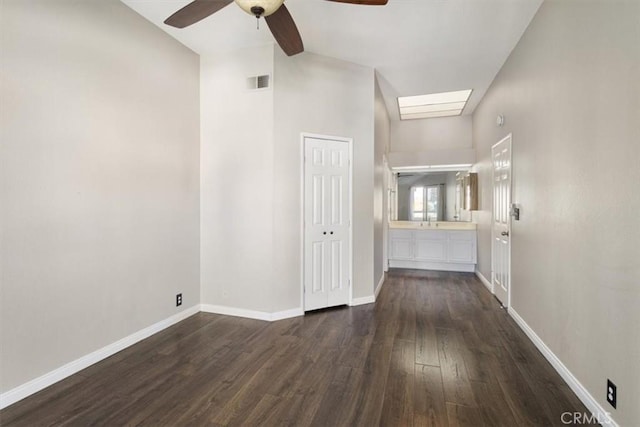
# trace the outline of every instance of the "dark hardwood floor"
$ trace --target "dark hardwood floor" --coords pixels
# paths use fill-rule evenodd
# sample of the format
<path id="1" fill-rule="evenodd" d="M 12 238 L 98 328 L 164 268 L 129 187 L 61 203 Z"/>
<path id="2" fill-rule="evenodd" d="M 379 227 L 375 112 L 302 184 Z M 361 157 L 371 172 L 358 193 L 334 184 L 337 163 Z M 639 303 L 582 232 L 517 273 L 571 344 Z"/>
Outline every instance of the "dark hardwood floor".
<path id="1" fill-rule="evenodd" d="M 128 425 L 361 426 L 419 426 L 442 425 L 479 426 L 562 425 L 562 412 L 587 412 L 580 401 L 473 274 L 392 269 L 375 305 L 331 309 L 273 323 L 200 313 L 0 412 L 0 423 L 4 426 L 74 425 Z"/>

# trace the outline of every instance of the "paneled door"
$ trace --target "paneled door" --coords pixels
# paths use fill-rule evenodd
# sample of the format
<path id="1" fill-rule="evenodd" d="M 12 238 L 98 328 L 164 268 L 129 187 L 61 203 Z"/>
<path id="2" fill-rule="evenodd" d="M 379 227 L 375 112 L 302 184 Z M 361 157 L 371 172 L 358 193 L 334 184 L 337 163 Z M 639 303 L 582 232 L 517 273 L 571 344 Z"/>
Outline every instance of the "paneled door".
<path id="1" fill-rule="evenodd" d="M 350 299 L 351 250 L 350 245 L 350 155 L 349 142 L 345 141 L 305 136 L 303 140 L 304 146 L 304 272 L 304 307 L 305 311 L 334 306 L 348 304 Z"/>
<path id="2" fill-rule="evenodd" d="M 509 297 L 511 282 L 510 262 L 511 248 L 511 218 L 510 214 L 512 171 L 512 157 L 511 152 L 512 140 L 511 133 L 492 147 L 493 187 L 492 256 L 492 285 L 494 293 L 504 307 L 508 307 L 510 303 Z"/>

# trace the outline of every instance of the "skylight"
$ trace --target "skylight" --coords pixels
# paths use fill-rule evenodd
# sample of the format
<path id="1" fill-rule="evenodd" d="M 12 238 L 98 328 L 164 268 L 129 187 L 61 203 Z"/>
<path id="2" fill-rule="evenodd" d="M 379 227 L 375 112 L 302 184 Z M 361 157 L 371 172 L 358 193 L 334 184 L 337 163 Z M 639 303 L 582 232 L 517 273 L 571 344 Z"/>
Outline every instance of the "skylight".
<path id="1" fill-rule="evenodd" d="M 465 90 L 404 97 L 399 97 L 398 102 L 401 120 L 419 119 L 440 117 L 457 116 L 461 114 L 473 90 Z"/>

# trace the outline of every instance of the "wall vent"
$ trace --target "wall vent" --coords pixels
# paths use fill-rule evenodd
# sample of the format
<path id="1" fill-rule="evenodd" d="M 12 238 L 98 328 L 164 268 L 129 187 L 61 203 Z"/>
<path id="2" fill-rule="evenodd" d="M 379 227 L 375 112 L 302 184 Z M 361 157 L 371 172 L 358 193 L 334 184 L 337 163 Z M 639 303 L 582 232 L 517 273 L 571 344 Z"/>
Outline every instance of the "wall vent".
<path id="1" fill-rule="evenodd" d="M 247 88 L 250 90 L 265 89 L 270 87 L 270 75 L 262 75 L 258 76 L 254 76 L 247 79 Z"/>

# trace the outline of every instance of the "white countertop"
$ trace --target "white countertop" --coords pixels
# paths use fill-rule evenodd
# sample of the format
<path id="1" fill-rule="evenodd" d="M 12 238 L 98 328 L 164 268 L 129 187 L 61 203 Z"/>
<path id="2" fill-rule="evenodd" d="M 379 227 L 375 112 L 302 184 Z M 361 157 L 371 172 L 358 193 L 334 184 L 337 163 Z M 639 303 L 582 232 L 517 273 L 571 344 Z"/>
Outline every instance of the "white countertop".
<path id="1" fill-rule="evenodd" d="M 469 222 L 450 222 L 446 221 L 430 222 L 404 221 L 392 221 L 389 223 L 390 229 L 403 229 L 426 230 L 476 230 L 476 224 Z"/>

